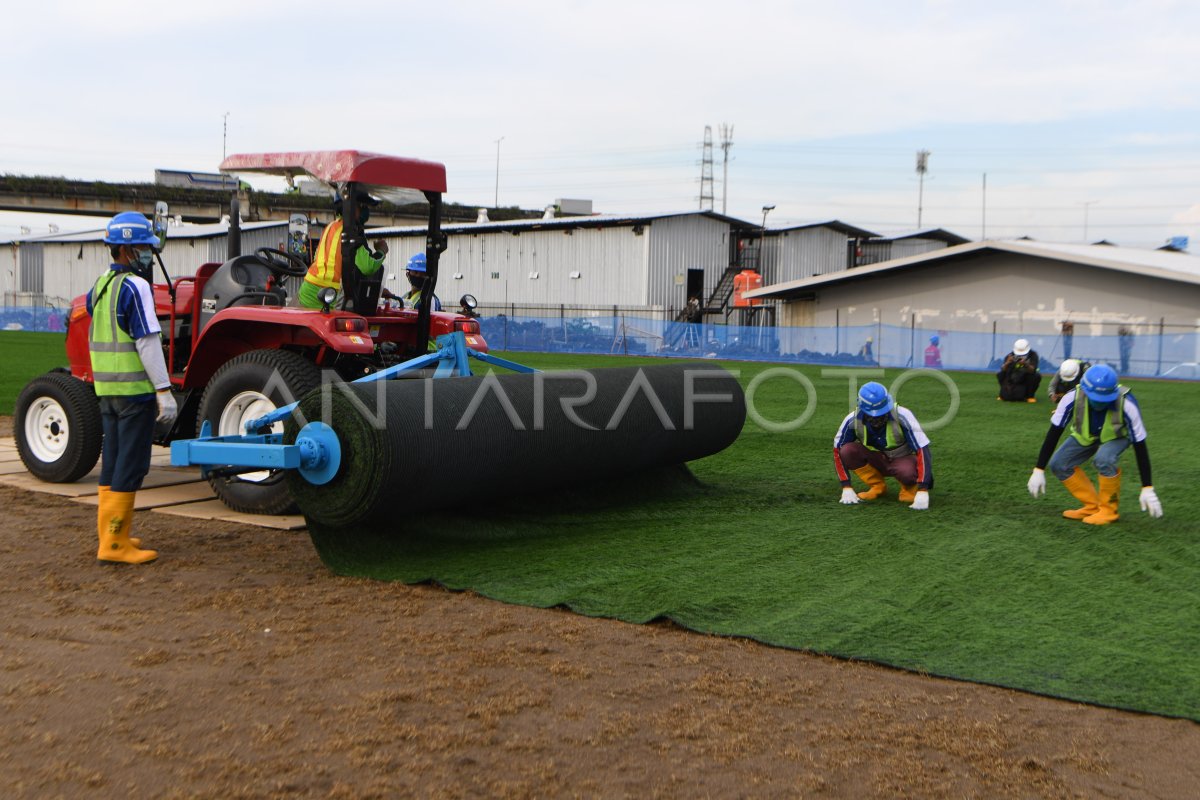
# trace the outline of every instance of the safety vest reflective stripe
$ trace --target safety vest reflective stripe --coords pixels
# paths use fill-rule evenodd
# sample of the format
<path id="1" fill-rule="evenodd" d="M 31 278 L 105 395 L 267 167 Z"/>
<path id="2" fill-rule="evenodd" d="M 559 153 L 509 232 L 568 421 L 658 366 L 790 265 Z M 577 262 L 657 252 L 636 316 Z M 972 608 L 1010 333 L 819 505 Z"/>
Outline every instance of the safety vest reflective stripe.
<path id="1" fill-rule="evenodd" d="M 117 310 L 120 292 L 128 274 L 109 271 L 99 279 L 93 291 L 93 311 L 89 334 L 89 347 L 95 392 L 99 396 L 128 396 L 154 393 L 154 388 L 137 353 L 135 340 L 118 325 Z"/>
<path id="2" fill-rule="evenodd" d="M 343 228 L 343 220 L 339 218 L 328 225 L 322 235 L 312 264 L 305 278 L 307 282 L 323 287 L 341 288 L 342 259 L 341 236 Z"/>
<path id="3" fill-rule="evenodd" d="M 1124 400 L 1130 389 L 1119 385 L 1117 401 L 1105 411 L 1100 433 L 1100 442 L 1104 443 L 1122 438 L 1127 435 L 1124 414 Z M 1072 436 L 1083 446 L 1092 445 L 1097 437 L 1090 432 L 1090 405 L 1084 393 L 1077 389 L 1074 408 L 1072 412 Z M 1081 404 L 1083 408 L 1082 414 L 1079 410 Z"/>
<path id="4" fill-rule="evenodd" d="M 890 458 L 897 458 L 910 454 L 912 451 L 905 440 L 903 430 L 898 420 L 894 416 L 890 419 L 885 435 L 887 447 L 880 451 Z M 865 423 L 856 415 L 854 421 L 856 436 L 859 442 L 870 449 L 881 450 L 868 443 L 868 436 Z"/>

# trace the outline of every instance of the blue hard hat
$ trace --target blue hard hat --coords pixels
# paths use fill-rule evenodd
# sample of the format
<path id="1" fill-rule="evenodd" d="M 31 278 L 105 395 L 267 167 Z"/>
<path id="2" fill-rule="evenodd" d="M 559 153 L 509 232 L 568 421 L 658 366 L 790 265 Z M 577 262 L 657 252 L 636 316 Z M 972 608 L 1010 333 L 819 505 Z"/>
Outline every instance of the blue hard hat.
<path id="1" fill-rule="evenodd" d="M 152 224 L 144 215 L 138 212 L 129 211 L 120 213 L 113 217 L 108 224 L 103 241 L 111 245 L 150 245 L 156 248 L 161 244 L 158 235 L 154 232 Z"/>
<path id="2" fill-rule="evenodd" d="M 930 338 L 930 340 L 931 344 L 936 345 L 938 345 L 940 341 L 939 335 L 935 335 Z"/>
<path id="3" fill-rule="evenodd" d="M 1118 397 L 1118 377 L 1116 371 L 1111 367 L 1105 364 L 1099 364 L 1089 368 L 1085 373 L 1080 385 L 1088 398 L 1097 403 L 1111 402 Z"/>
<path id="4" fill-rule="evenodd" d="M 861 387 L 858 396 L 858 407 L 860 411 L 868 416 L 876 417 L 881 416 L 891 411 L 894 406 L 894 401 L 884 386 L 877 382 L 868 382 Z"/>
<path id="5" fill-rule="evenodd" d="M 426 255 L 423 253 L 418 253 L 411 256 L 407 263 L 406 269 L 409 271 L 423 273 L 427 271 Z"/>

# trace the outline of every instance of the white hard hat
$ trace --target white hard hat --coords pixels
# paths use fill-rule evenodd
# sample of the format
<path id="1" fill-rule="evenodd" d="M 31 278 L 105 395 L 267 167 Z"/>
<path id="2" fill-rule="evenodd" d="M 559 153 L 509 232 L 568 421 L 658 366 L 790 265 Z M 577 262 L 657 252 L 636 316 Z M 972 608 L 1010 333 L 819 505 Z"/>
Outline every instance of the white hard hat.
<path id="1" fill-rule="evenodd" d="M 1069 381 L 1075 380 L 1079 375 L 1081 364 L 1077 359 L 1065 359 L 1061 364 L 1059 370 L 1059 375 L 1062 380 Z"/>
<path id="2" fill-rule="evenodd" d="M 1015 341 L 1013 348 L 1013 353 L 1018 356 L 1026 355 L 1030 350 L 1030 344 L 1027 340 L 1022 338 Z"/>

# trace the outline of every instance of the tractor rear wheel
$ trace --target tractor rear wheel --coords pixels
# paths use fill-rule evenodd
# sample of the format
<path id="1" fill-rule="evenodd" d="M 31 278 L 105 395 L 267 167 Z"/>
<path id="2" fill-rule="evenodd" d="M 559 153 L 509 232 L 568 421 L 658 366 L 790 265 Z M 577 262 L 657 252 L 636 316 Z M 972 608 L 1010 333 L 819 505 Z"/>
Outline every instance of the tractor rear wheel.
<path id="1" fill-rule="evenodd" d="M 213 435 L 225 436 L 245 433 L 244 423 L 298 400 L 320 385 L 320 372 L 316 365 L 297 353 L 279 350 L 255 350 L 234 358 L 216 372 L 205 390 L 201 400 L 196 430 L 206 421 L 210 423 Z M 209 476 L 209 482 L 217 496 L 231 509 L 247 513 L 281 514 L 295 511 L 295 504 L 281 470 L 263 470 L 232 476 Z M 272 432 L 283 432 L 282 422 L 272 426 Z"/>
<path id="2" fill-rule="evenodd" d="M 31 474 L 44 481 L 59 483 L 74 482 L 92 470 L 100 457 L 103 435 L 99 405 L 92 385 L 63 372 L 50 372 L 32 380 L 18 396 L 14 412 L 14 433 L 20 457 Z"/>

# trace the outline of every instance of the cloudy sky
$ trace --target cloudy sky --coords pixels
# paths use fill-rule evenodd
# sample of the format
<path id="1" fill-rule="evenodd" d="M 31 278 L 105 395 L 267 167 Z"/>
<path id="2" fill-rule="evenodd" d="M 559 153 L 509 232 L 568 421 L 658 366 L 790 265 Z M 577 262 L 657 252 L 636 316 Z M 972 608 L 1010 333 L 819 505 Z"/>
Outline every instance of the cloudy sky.
<path id="1" fill-rule="evenodd" d="M 451 202 L 540 208 L 559 198 L 589 198 L 599 212 L 638 213 L 698 208 L 704 127 L 712 126 L 715 209 L 758 223 L 767 204 L 771 227 L 834 219 L 888 234 L 940 226 L 971 238 L 1023 236 L 1062 242 L 1107 240 L 1130 246 L 1159 246 L 1170 236 L 1189 235 L 1193 254 L 1200 249 L 1200 3 L 1168 0 L 1011 0 L 1001 3 L 946 0 L 817 2 L 631 0 L 490 2 L 266 2 L 145 3 L 42 1 L 6 11 L 6 45 L 0 55 L 7 97 L 0 109 L 0 172 L 88 179 L 152 181 L 155 167 L 215 171 L 224 152 L 354 148 L 442 161 L 448 168 Z M 0 214 L 0 239 L 16 236 L 19 225 L 88 228 L 86 221 Z M 726 186 L 720 144 L 722 123 L 734 126 Z M 931 151 L 922 191 L 915 169 L 916 151 Z"/>

